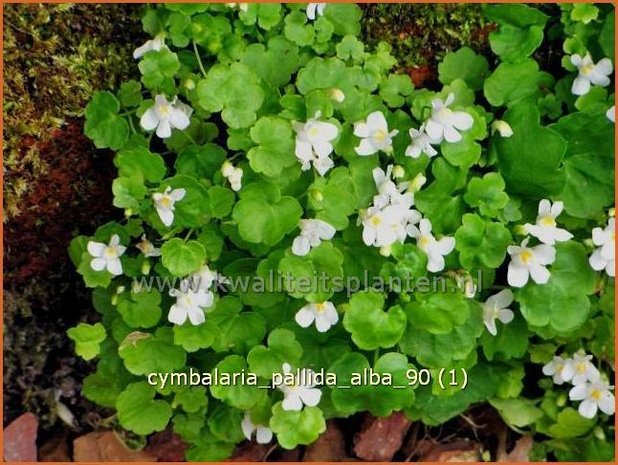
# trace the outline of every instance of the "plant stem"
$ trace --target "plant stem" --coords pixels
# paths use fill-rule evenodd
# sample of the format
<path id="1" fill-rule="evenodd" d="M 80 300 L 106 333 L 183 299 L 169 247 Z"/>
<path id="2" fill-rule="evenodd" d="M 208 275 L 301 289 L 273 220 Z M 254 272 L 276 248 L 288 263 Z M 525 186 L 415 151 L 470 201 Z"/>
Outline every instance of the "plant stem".
<path id="1" fill-rule="evenodd" d="M 203 76 L 206 77 L 206 71 L 202 62 L 195 40 L 192 40 L 193 49 L 197 59 L 198 63 L 198 65 Z"/>

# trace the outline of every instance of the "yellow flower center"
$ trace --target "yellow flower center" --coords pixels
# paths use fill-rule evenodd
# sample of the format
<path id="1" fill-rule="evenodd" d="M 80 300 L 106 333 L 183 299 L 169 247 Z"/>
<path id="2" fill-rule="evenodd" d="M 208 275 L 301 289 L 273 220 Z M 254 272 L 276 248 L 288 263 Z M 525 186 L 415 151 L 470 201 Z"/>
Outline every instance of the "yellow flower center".
<path id="1" fill-rule="evenodd" d="M 593 71 L 594 69 L 594 65 L 590 64 L 584 66 L 580 69 L 580 73 L 585 76 L 586 76 L 590 75 Z"/>
<path id="2" fill-rule="evenodd" d="M 578 362 L 576 366 L 576 369 L 577 373 L 581 374 L 585 373 L 586 369 L 586 364 L 583 362 Z"/>
<path id="3" fill-rule="evenodd" d="M 309 129 L 309 131 L 308 132 L 311 137 L 317 137 L 319 133 L 319 129 L 317 127 L 313 126 Z"/>
<path id="4" fill-rule="evenodd" d="M 326 307 L 325 303 L 317 303 L 315 308 L 318 313 L 325 311 Z"/>
<path id="5" fill-rule="evenodd" d="M 430 241 L 429 237 L 425 236 L 421 236 L 419 239 L 418 244 L 420 248 L 425 248 L 430 245 Z"/>
<path id="6" fill-rule="evenodd" d="M 453 111 L 449 108 L 442 108 L 439 112 L 439 116 L 443 118 L 447 118 L 452 115 Z"/>
<path id="7" fill-rule="evenodd" d="M 554 218 L 551 216 L 544 216 L 546 217 L 542 217 L 539 222 L 541 224 L 540 225 L 548 227 L 554 227 L 556 226 L 556 222 Z"/>
<path id="8" fill-rule="evenodd" d="M 591 393 L 590 394 L 590 398 L 596 401 L 598 401 L 600 400 L 602 396 L 602 392 L 601 391 L 597 389 L 593 389 Z"/>
<path id="9" fill-rule="evenodd" d="M 527 250 L 522 251 L 520 255 L 521 261 L 525 264 L 527 264 L 533 259 L 534 255 L 531 250 L 525 249 Z"/>
<path id="10" fill-rule="evenodd" d="M 170 112 L 170 108 L 169 105 L 165 104 L 160 106 L 159 111 L 161 116 L 168 116 Z"/>
<path id="11" fill-rule="evenodd" d="M 112 246 L 109 246 L 105 248 L 104 252 L 104 256 L 108 258 L 113 258 L 117 256 L 117 254 L 116 247 Z"/>
<path id="12" fill-rule="evenodd" d="M 379 216 L 375 215 L 371 217 L 370 222 L 373 226 L 377 226 L 381 224 L 382 222 L 381 218 Z"/>
<path id="13" fill-rule="evenodd" d="M 166 208 L 167 208 L 171 207 L 172 203 L 171 198 L 168 196 L 163 196 L 160 201 L 160 205 Z"/>
<path id="14" fill-rule="evenodd" d="M 386 138 L 388 134 L 383 130 L 377 130 L 374 134 L 374 139 L 378 141 L 379 142 L 383 142 Z"/>

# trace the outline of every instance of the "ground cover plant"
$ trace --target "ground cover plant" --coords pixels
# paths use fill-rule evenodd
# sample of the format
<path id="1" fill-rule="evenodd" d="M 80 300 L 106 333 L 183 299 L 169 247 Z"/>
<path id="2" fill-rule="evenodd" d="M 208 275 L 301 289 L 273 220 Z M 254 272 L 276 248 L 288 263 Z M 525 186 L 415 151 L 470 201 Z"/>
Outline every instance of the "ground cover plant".
<path id="1" fill-rule="evenodd" d="M 493 55 L 489 59 L 466 47 L 446 54 L 438 67 L 439 88 L 415 88 L 408 75 L 392 73 L 396 63 L 386 42 L 368 48 L 359 39 L 361 10 L 354 4 L 239 4 L 154 5 L 144 10 L 143 28 L 152 37 L 133 52 L 142 77 L 123 83 L 118 92 L 97 91 L 86 108 L 85 134 L 100 148 L 114 149 L 118 175 L 111 185 L 114 206 L 124 210 L 125 221 L 103 224 L 92 237 L 75 237 L 69 255 L 92 293 L 101 322 L 79 324 L 67 333 L 84 359 L 98 358 L 97 370 L 84 380 L 83 395 L 115 412 L 119 427 L 143 437 L 171 426 L 188 444 L 187 460 L 223 460 L 246 438 L 291 449 L 313 443 L 326 430 L 326 420 L 367 412 L 380 417 L 403 411 L 409 419 L 431 426 L 441 425 L 480 401 L 489 403 L 513 430 L 536 437 L 535 454 L 565 460 L 608 460 L 613 457 L 614 275 L 614 114 L 613 100 L 614 14 L 611 6 L 564 5 L 561 19 L 548 26 L 549 15 L 526 5 L 490 5 L 481 12 L 495 27 L 488 37 Z M 561 69 L 548 69 L 536 50 L 548 38 L 562 42 Z"/>

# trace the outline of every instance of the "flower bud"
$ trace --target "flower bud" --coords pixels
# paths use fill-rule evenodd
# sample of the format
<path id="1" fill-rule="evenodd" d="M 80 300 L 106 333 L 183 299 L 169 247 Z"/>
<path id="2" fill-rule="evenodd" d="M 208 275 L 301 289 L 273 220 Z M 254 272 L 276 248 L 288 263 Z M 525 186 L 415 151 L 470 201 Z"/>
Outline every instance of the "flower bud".
<path id="1" fill-rule="evenodd" d="M 567 398 L 566 394 L 562 393 L 557 397 L 556 401 L 556 405 L 559 407 L 563 407 L 566 404 Z"/>
<path id="2" fill-rule="evenodd" d="M 188 90 L 190 91 L 195 89 L 196 85 L 194 80 L 190 78 L 187 78 L 184 83 L 184 87 Z"/>
<path id="3" fill-rule="evenodd" d="M 133 214 L 133 210 L 131 208 L 127 208 L 126 210 L 125 208 L 124 214 L 126 218 L 130 218 Z"/>
<path id="4" fill-rule="evenodd" d="M 413 179 L 410 184 L 410 186 L 409 190 L 412 192 L 418 192 L 426 182 L 427 180 L 425 176 L 421 173 L 418 173 Z"/>
<path id="5" fill-rule="evenodd" d="M 393 176 L 395 179 L 399 179 L 404 177 L 405 175 L 405 169 L 400 165 L 395 165 L 393 169 Z"/>
<path id="6" fill-rule="evenodd" d="M 507 138 L 512 136 L 513 135 L 513 131 L 509 124 L 502 120 L 495 120 L 492 124 L 492 128 L 494 133 L 497 132 L 499 133 L 501 137 Z"/>
<path id="7" fill-rule="evenodd" d="M 150 261 L 146 260 L 142 263 L 141 269 L 141 273 L 144 275 L 148 275 L 150 271 L 151 267 L 151 265 Z"/>
<path id="8" fill-rule="evenodd" d="M 385 246 L 380 247 L 380 255 L 381 255 L 385 257 L 389 257 L 392 253 L 392 247 L 389 245 Z"/>
<path id="9" fill-rule="evenodd" d="M 313 190 L 312 190 L 310 194 L 312 199 L 316 202 L 322 202 L 324 198 L 322 192 L 319 190 L 315 189 Z"/>
<path id="10" fill-rule="evenodd" d="M 120 294 L 124 292 L 126 290 L 125 286 L 121 286 L 123 285 L 119 286 L 118 286 L 116 290 L 116 294 Z"/>
<path id="11" fill-rule="evenodd" d="M 608 212 L 609 216 L 611 217 L 615 217 L 615 208 L 610 208 Z"/>
<path id="12" fill-rule="evenodd" d="M 223 164 L 221 168 L 221 173 L 222 173 L 224 177 L 228 177 L 232 175 L 234 171 L 234 167 L 230 162 L 226 160 Z"/>
<path id="13" fill-rule="evenodd" d="M 336 102 L 338 103 L 342 103 L 344 102 L 346 97 L 344 93 L 341 89 L 337 88 L 330 88 L 328 92 L 330 98 Z"/>

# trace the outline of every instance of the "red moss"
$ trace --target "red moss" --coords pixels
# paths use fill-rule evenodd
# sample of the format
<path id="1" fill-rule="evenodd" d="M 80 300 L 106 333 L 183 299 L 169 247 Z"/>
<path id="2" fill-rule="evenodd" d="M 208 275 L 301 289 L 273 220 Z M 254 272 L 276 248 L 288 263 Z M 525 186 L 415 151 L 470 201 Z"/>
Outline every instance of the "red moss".
<path id="1" fill-rule="evenodd" d="M 68 261 L 67 248 L 76 231 L 91 231 L 102 218 L 112 217 L 111 183 L 115 173 L 111 153 L 96 150 L 84 135 L 81 121 L 73 120 L 60 129 L 53 130 L 51 138 L 38 147 L 41 161 L 45 166 L 45 174 L 41 176 L 30 176 L 26 170 L 16 174 L 27 179 L 29 183 L 27 195 L 20 201 L 21 215 L 5 224 L 5 263 L 6 277 L 14 282 L 19 282 L 37 275 L 48 273 Z M 22 141 L 25 149 L 35 143 L 32 137 L 26 136 Z"/>

